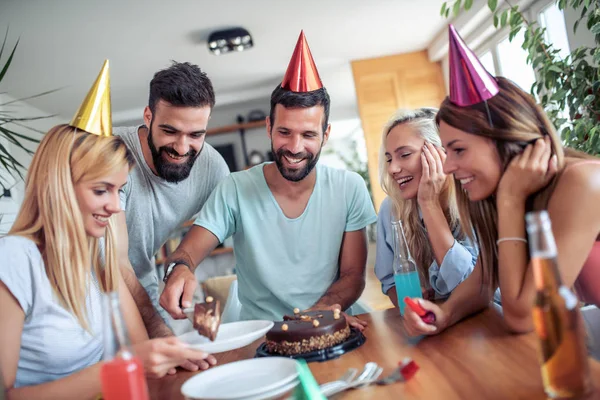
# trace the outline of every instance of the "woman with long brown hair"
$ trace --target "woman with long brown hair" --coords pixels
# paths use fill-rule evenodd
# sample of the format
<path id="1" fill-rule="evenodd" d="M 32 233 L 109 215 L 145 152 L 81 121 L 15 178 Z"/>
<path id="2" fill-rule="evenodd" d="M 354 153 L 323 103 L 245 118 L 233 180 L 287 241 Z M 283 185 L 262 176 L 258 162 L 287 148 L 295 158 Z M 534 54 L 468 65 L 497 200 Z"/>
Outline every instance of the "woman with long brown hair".
<path id="1" fill-rule="evenodd" d="M 526 211 L 548 209 L 558 250 L 558 261 L 562 280 L 568 286 L 574 286 L 581 300 L 600 306 L 600 164 L 600 160 L 563 148 L 554 128 L 541 108 L 530 95 L 505 78 L 498 77 L 499 94 L 487 101 L 493 126 L 489 124 L 486 107 L 483 103 L 464 108 L 457 106 L 448 99 L 444 100 L 438 114 L 441 138 L 448 155 L 443 170 L 452 174 L 464 192 L 458 198 L 461 220 L 466 232 L 474 231 L 480 250 L 479 260 L 472 275 L 459 286 L 447 302 L 440 307 L 425 301 L 421 304 L 436 314 L 437 320 L 435 325 L 424 324 L 414 313 L 407 316 L 410 332 L 415 334 L 436 333 L 489 304 L 493 288 L 500 287 L 504 319 L 513 331 L 528 331 L 532 329 L 531 310 L 535 288 L 529 263 L 525 224 Z"/>
<path id="2" fill-rule="evenodd" d="M 443 144 L 447 152 L 444 170 L 454 175 L 456 182 L 462 189 L 458 199 L 461 221 L 466 232 L 474 232 L 480 249 L 480 257 L 472 275 L 459 286 L 446 303 L 439 307 L 423 300 L 422 305 L 436 314 L 436 324 L 425 324 L 413 313 L 407 316 L 407 330 L 412 334 L 434 334 L 457 322 L 466 316 L 487 306 L 493 290 L 499 286 L 505 322 L 510 329 L 517 332 L 525 332 L 533 329 L 531 313 L 535 289 L 529 259 L 525 226 L 525 213 L 529 211 L 547 209 L 551 220 L 558 251 L 558 264 L 563 283 L 575 289 L 581 300 L 593 304 L 600 305 L 600 185 L 600 160 L 572 150 L 564 149 L 552 124 L 534 98 L 506 78 L 496 77 L 498 92 L 486 101 L 466 106 L 456 104 L 449 97 L 442 103 L 437 119 Z"/>

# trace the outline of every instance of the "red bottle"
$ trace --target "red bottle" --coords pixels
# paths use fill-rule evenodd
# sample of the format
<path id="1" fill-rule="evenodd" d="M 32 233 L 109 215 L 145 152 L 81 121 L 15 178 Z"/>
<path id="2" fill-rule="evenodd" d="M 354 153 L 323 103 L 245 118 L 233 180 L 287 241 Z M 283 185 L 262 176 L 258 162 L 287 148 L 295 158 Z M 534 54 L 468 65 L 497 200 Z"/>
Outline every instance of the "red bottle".
<path id="1" fill-rule="evenodd" d="M 114 292 L 105 295 L 104 325 L 104 363 L 101 369 L 101 380 L 103 400 L 149 400 L 147 384 L 142 363 L 131 351 L 128 336 L 120 308 L 118 293 Z"/>

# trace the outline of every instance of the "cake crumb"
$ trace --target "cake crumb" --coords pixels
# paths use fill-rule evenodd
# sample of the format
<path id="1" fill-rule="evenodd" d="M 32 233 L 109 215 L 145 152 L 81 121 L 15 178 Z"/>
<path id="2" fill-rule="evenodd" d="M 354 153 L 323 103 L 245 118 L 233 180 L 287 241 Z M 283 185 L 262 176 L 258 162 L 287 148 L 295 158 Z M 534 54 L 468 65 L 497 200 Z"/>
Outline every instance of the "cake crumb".
<path id="1" fill-rule="evenodd" d="M 318 327 L 319 325 L 319 321 L 315 319 L 314 321 L 313 319 L 313 325 L 314 327 Z"/>

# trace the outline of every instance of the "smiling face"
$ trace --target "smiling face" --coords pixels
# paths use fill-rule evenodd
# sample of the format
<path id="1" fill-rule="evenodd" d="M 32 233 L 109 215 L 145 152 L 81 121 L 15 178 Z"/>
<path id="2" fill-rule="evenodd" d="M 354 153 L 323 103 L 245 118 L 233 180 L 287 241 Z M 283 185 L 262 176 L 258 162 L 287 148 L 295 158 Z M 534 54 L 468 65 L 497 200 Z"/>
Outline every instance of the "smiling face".
<path id="1" fill-rule="evenodd" d="M 419 185 L 422 173 L 421 154 L 425 141 L 414 127 L 405 123 L 401 123 L 391 129 L 385 139 L 385 154 L 387 165 L 387 172 L 399 186 L 401 197 L 405 200 L 413 199 L 417 197 Z"/>
<path id="2" fill-rule="evenodd" d="M 80 182 L 74 185 L 76 196 L 82 216 L 83 221 L 86 234 L 92 237 L 99 238 L 104 236 L 106 228 L 108 224 L 108 218 L 121 211 L 119 196 L 119 190 L 125 185 L 129 171 L 129 167 L 123 164 L 123 167 L 113 174 L 89 181 L 85 182 Z"/>
<path id="3" fill-rule="evenodd" d="M 467 133 L 451 126 L 442 120 L 439 127 L 440 136 L 447 153 L 447 157 L 444 166 L 444 173 L 453 174 L 467 193 L 470 200 L 475 201 L 486 199 L 495 193 L 502 174 L 502 164 L 495 144 L 491 139 L 476 135 Z"/>
<path id="4" fill-rule="evenodd" d="M 289 181 L 296 182 L 300 181 L 311 173 L 318 161 L 322 147 L 326 142 L 329 134 L 330 126 L 323 134 L 322 129 L 324 110 L 322 106 L 317 106 L 305 108 L 286 108 L 278 103 L 275 107 L 274 121 L 267 120 L 267 127 L 271 140 L 271 145 L 277 167 L 282 176 Z"/>
<path id="5" fill-rule="evenodd" d="M 154 171 L 157 175 L 170 182 L 180 182 L 188 177 L 193 166 L 203 147 L 207 126 L 211 111 L 210 106 L 194 107 L 175 107 L 161 99 L 156 105 L 154 115 L 148 106 L 144 112 L 144 120 L 149 129 L 147 142 L 151 152 Z"/>

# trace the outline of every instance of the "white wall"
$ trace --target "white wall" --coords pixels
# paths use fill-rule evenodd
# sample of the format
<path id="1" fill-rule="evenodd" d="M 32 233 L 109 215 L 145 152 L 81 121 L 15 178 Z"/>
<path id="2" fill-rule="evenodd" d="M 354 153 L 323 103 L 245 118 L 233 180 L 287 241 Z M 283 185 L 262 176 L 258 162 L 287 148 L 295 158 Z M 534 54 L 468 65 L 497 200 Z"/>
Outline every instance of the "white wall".
<path id="1" fill-rule="evenodd" d="M 0 234 L 4 233 L 10 228 L 21 203 L 24 190 L 24 182 L 18 177 L 11 178 L 2 168 L 0 172 L 1 176 L 8 180 L 13 179 L 17 184 L 11 191 L 11 198 L 4 197 L 0 198 L 0 214 L 3 218 L 0 222 Z M 4 106 L 0 106 L 3 112 L 9 111 L 14 117 L 34 117 L 45 116 L 48 114 L 23 102 L 17 102 Z M 45 132 L 55 125 L 66 122 L 53 117 L 24 123 L 30 127 Z M 7 144 L 10 152 L 17 160 L 26 167 L 28 167 L 32 157 L 24 151 L 11 144 Z M 19 126 L 13 125 L 7 125 L 8 128 L 16 132 L 40 139 L 42 135 Z M 11 102 L 15 99 L 5 94 L 0 94 L 0 105 Z M 29 142 L 23 142 L 30 150 L 35 151 L 37 145 Z"/>

